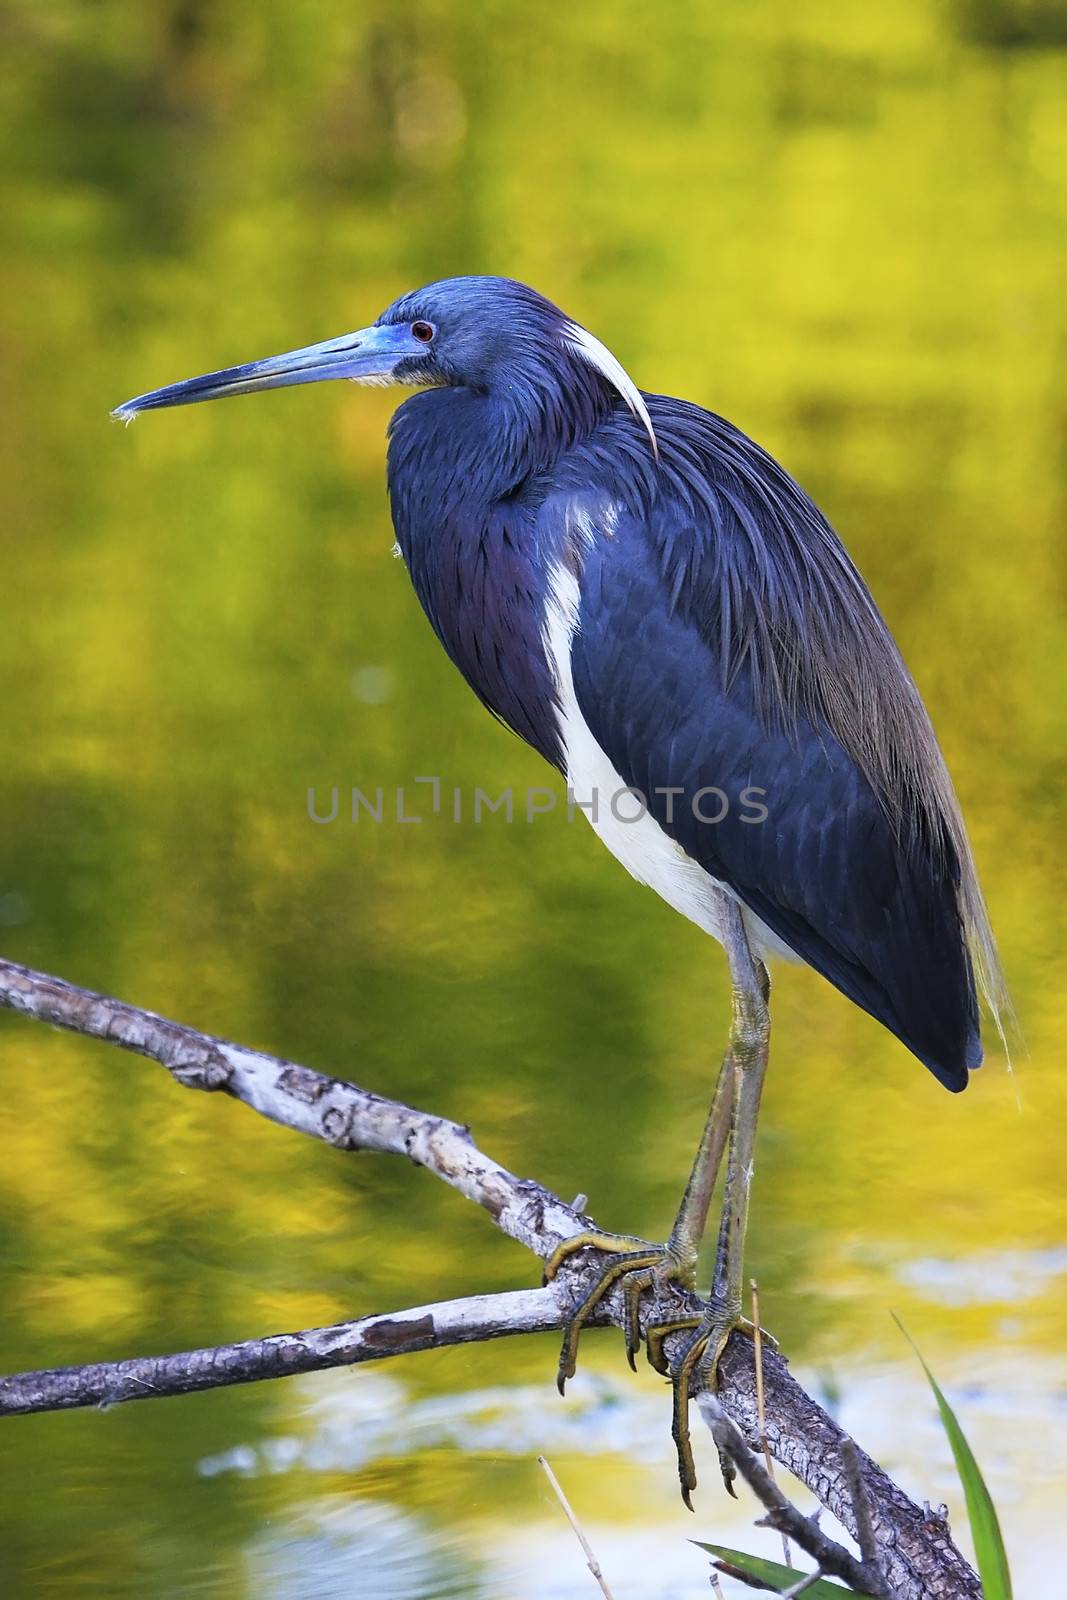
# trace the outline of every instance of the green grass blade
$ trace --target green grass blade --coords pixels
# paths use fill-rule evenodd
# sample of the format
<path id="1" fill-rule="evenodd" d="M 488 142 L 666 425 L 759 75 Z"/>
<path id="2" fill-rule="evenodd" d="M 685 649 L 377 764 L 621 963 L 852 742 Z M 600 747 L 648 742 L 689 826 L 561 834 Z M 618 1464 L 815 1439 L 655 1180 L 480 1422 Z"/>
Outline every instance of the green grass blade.
<path id="1" fill-rule="evenodd" d="M 966 1438 L 954 1413 L 921 1353 L 899 1319 L 895 1319 L 919 1359 L 935 1397 L 942 1423 L 949 1441 L 964 1494 L 979 1574 L 986 1600 L 1012 1600 L 1012 1585 L 1005 1547 L 993 1501 Z"/>
<path id="2" fill-rule="evenodd" d="M 695 1545 L 748 1575 L 774 1586 L 780 1592 L 795 1584 L 803 1574 L 782 1564 L 729 1548 L 694 1540 Z M 856 1593 L 838 1584 L 822 1579 L 805 1592 L 805 1600 L 841 1600 Z M 870 1600 L 870 1597 L 860 1596 L 858 1600 Z"/>

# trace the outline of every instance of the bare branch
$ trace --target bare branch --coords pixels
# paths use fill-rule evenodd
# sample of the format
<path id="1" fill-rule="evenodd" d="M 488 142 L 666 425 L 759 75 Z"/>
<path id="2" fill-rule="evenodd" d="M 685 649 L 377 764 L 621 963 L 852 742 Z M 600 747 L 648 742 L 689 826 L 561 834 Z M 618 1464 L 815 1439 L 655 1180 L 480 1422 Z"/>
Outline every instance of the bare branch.
<path id="1" fill-rule="evenodd" d="M 0 1416 L 97 1406 L 164 1397 L 355 1364 L 435 1348 L 561 1328 L 565 1306 L 553 1286 L 457 1299 L 302 1331 L 173 1354 L 27 1372 L 0 1378 Z"/>
<path id="2" fill-rule="evenodd" d="M 855 1447 L 883 1569 L 883 1583 L 896 1600 L 981 1600 L 979 1578 L 952 1542 L 946 1521 L 914 1503 L 862 1449 Z M 763 1345 L 763 1368 L 766 1402 L 766 1437 L 775 1460 L 810 1490 L 854 1538 L 858 1533 L 854 1503 L 841 1448 L 850 1437 L 792 1377 L 781 1354 Z M 760 1445 L 751 1342 L 735 1334 L 726 1348 L 720 1368 L 719 1402 L 756 1449 Z"/>
<path id="3" fill-rule="evenodd" d="M 181 1086 L 225 1092 L 272 1120 L 342 1149 L 404 1155 L 485 1209 L 503 1231 L 543 1259 L 558 1242 L 586 1228 L 587 1219 L 536 1182 L 517 1177 L 477 1148 L 467 1128 L 279 1058 L 220 1039 L 14 963 L 0 960 L 0 1004 L 25 1016 L 115 1044 L 161 1063 Z M 0 1413 L 56 1409 L 177 1393 L 370 1359 L 438 1345 L 558 1326 L 585 1288 L 588 1271 L 582 1252 L 548 1289 L 459 1301 L 214 1349 L 21 1375 L 0 1381 Z M 856 1450 L 858 1467 L 888 1592 L 897 1600 L 980 1600 L 979 1580 L 950 1540 L 947 1525 L 915 1505 L 863 1452 Z M 809 1488 L 855 1536 L 861 1512 L 841 1453 L 846 1434 L 791 1377 L 782 1356 L 764 1346 L 762 1356 L 767 1445 L 776 1460 Z M 751 1341 L 735 1334 L 721 1359 L 719 1397 L 722 1409 L 751 1440 L 758 1440 L 756 1381 Z M 669 1285 L 650 1292 L 641 1313 L 646 1321 L 669 1322 L 700 1304 Z M 601 1318 L 622 1328 L 625 1316 L 622 1291 L 617 1287 L 605 1299 Z M 672 1359 L 680 1341 L 676 1336 L 664 1346 Z"/>
<path id="4" fill-rule="evenodd" d="M 785 1495 L 763 1461 L 715 1396 L 705 1392 L 697 1401 L 719 1450 L 729 1458 L 769 1513 L 762 1521 L 786 1534 L 817 1563 L 824 1573 L 839 1577 L 859 1593 L 875 1596 L 877 1600 L 893 1600 L 879 1575 L 873 1574 L 844 1547 L 829 1537 L 813 1518 L 805 1516 Z"/>
<path id="5" fill-rule="evenodd" d="M 117 1045 L 160 1063 L 182 1087 L 225 1092 L 271 1120 L 345 1150 L 400 1155 L 425 1168 L 489 1212 L 500 1229 L 538 1255 L 546 1258 L 560 1241 L 587 1226 L 581 1216 L 540 1185 L 517 1178 L 475 1147 L 469 1128 L 366 1091 L 353 1084 L 167 1020 L 155 1014 L 4 960 L 0 960 L 0 1004 L 24 1016 Z"/>
<path id="6" fill-rule="evenodd" d="M 753 1327 L 757 1414 L 760 1441 L 764 1455 L 768 1474 L 774 1479 L 772 1456 L 767 1442 L 763 1374 L 763 1343 L 758 1282 L 754 1277 L 750 1282 L 751 1306 L 751 1319 Z M 793 1565 L 788 1538 L 783 1532 L 782 1537 L 783 1558 L 787 1568 Z"/>

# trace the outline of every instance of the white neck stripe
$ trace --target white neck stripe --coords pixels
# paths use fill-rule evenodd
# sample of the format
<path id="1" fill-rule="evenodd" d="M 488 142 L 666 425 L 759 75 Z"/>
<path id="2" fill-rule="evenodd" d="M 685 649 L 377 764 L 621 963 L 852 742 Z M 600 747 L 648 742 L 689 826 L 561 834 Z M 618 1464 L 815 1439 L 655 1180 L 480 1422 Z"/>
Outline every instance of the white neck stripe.
<path id="1" fill-rule="evenodd" d="M 597 369 L 618 392 L 634 416 L 643 424 L 651 442 L 654 456 L 659 459 L 658 444 L 649 414 L 640 391 L 617 358 L 600 340 L 576 323 L 571 322 L 566 325 L 566 341 L 570 348 Z"/>

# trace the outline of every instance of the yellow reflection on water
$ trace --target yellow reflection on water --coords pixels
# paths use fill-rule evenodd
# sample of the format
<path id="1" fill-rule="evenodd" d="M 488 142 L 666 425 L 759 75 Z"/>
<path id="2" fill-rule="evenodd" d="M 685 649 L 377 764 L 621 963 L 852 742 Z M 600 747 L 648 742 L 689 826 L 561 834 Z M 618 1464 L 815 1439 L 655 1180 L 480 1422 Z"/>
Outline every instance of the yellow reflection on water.
<path id="1" fill-rule="evenodd" d="M 856 554 L 926 694 L 966 808 L 1022 1027 L 1011 1076 L 997 1045 L 965 1096 L 951 1099 L 894 1041 L 808 972 L 780 973 L 751 1243 L 767 1319 L 796 1359 L 873 1396 L 860 1421 L 877 1431 L 912 1388 L 888 1310 L 898 1310 L 946 1381 L 982 1376 L 1038 1444 L 1064 1378 L 1062 798 L 1065 703 L 1062 552 L 1064 40 L 1052 8 L 910 0 L 890 10 L 679 5 L 651 22 L 624 7 L 321 5 L 78 5 L 8 0 L 4 223 L 0 675 L 8 734 L 0 792 L 0 946 L 6 954 L 472 1122 L 487 1149 L 570 1195 L 581 1188 L 604 1223 L 655 1233 L 668 1225 L 703 1113 L 727 1015 L 719 952 L 624 875 L 563 808 L 533 824 L 313 825 L 306 789 L 409 786 L 425 772 L 470 792 L 546 782 L 538 760 L 484 716 L 439 652 L 390 548 L 381 441 L 394 396 L 325 388 L 109 427 L 108 407 L 152 384 L 361 326 L 403 288 L 455 271 L 502 271 L 529 279 L 607 339 L 645 387 L 686 395 L 728 415 L 770 447 L 820 500 Z M 0 1017 L 2 1368 L 204 1343 L 533 1278 L 531 1262 L 421 1173 L 310 1146 L 216 1097 L 192 1097 L 134 1059 Z M 289 1426 L 283 1388 L 18 1424 L 0 1444 L 16 1593 L 159 1594 L 189 1565 L 205 1594 L 240 1595 L 284 1571 L 267 1518 L 322 1513 L 313 1548 L 333 1548 L 335 1485 L 197 1477 L 197 1462 Z M 383 1497 L 401 1507 L 417 1480 L 439 1532 L 467 1523 L 466 1503 L 507 1483 L 512 1533 L 539 1490 L 475 1454 L 455 1475 L 430 1454 Z M 415 1391 L 442 1394 L 492 1383 L 550 1384 L 551 1352 L 540 1342 L 405 1367 Z M 671 1466 L 656 1461 L 630 1496 L 595 1456 L 574 1470 L 592 1513 L 629 1530 Z M 1050 1491 L 1039 1447 L 1000 1488 L 1009 1536 L 1038 1548 Z M 911 1423 L 883 1433 L 919 1494 L 949 1493 Z M 494 1560 L 484 1528 L 464 1534 L 466 1583 Z M 429 1594 L 457 1581 L 450 1534 L 429 1561 Z M 602 1339 L 587 1359 L 614 1372 L 619 1350 Z"/>

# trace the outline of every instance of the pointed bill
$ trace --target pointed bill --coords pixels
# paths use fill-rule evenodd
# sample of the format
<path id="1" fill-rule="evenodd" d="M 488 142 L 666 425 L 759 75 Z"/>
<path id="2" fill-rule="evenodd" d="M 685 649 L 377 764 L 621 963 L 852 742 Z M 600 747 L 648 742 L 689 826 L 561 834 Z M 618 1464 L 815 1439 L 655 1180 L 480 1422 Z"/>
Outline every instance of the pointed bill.
<path id="1" fill-rule="evenodd" d="M 419 368 L 426 363 L 426 349 L 406 324 L 378 325 L 314 345 L 174 383 L 146 393 L 121 404 L 111 413 L 116 419 L 128 422 L 143 412 L 301 384 L 336 379 L 365 383 L 419 382 Z"/>

